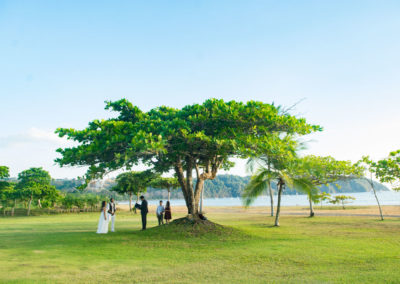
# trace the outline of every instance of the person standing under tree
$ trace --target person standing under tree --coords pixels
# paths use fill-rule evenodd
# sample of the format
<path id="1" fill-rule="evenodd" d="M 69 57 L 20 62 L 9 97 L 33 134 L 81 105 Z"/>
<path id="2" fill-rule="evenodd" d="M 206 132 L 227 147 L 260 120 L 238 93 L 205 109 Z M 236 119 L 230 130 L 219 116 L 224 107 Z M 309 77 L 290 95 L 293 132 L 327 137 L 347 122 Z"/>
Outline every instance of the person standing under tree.
<path id="1" fill-rule="evenodd" d="M 148 205 L 147 201 L 145 200 L 144 196 L 140 196 L 141 203 L 140 206 L 137 202 L 134 207 L 141 210 L 142 226 L 142 230 L 146 230 L 147 221 Z"/>
<path id="2" fill-rule="evenodd" d="M 163 221 L 164 216 L 164 212 L 165 210 L 163 205 L 163 201 L 161 200 L 160 199 L 159 206 L 157 208 L 156 213 L 158 221 L 159 226 L 163 224 L 164 224 L 164 219 Z"/>
<path id="3" fill-rule="evenodd" d="M 109 219 L 111 222 L 111 232 L 115 232 L 115 218 L 116 208 L 115 203 L 113 198 L 111 198 L 109 203 L 108 208 Z"/>
<path id="4" fill-rule="evenodd" d="M 166 221 L 166 224 L 169 224 L 169 222 L 172 218 L 170 203 L 170 201 L 167 201 L 165 209 L 165 215 L 164 217 Z"/>

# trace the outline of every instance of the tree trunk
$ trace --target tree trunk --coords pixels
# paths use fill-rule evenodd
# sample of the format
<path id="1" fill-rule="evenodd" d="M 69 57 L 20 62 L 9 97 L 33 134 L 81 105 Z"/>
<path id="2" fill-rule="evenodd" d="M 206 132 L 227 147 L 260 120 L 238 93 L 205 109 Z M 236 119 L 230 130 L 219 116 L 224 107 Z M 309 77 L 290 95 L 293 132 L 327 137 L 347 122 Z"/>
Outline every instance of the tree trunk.
<path id="1" fill-rule="evenodd" d="M 344 202 L 342 199 L 342 208 L 345 209 Z"/>
<path id="2" fill-rule="evenodd" d="M 188 214 L 190 214 L 189 209 L 189 203 L 187 191 L 187 186 L 184 175 L 183 170 L 181 163 L 177 163 L 175 166 L 175 171 L 178 178 L 178 180 L 181 186 L 182 192 L 184 196 L 185 202 L 188 209 Z"/>
<path id="3" fill-rule="evenodd" d="M 203 189 L 200 194 L 200 211 L 199 211 L 202 215 L 203 213 Z"/>
<path id="4" fill-rule="evenodd" d="M 188 215 L 191 215 L 196 218 L 199 214 L 199 206 L 200 196 L 204 188 L 205 179 L 214 178 L 216 173 L 216 169 L 213 169 L 212 175 L 210 174 L 210 170 L 206 173 L 211 177 L 203 177 L 203 174 L 199 176 L 199 171 L 198 166 L 192 158 L 186 158 L 185 163 L 186 175 L 185 179 L 182 163 L 178 161 L 174 166 L 177 177 L 182 189 L 188 211 Z M 195 191 L 193 185 L 193 178 L 192 174 L 194 169 L 196 169 L 197 175 L 197 179 Z M 218 165 L 215 166 L 218 167 Z"/>
<path id="5" fill-rule="evenodd" d="M 279 182 L 278 195 L 277 208 L 275 222 L 275 226 L 280 226 L 279 223 L 280 209 L 281 197 L 283 189 L 283 182 L 281 181 Z"/>
<path id="6" fill-rule="evenodd" d="M 171 192 L 170 188 L 168 188 L 168 201 L 170 201 L 170 196 Z"/>
<path id="7" fill-rule="evenodd" d="M 190 158 L 186 159 L 186 178 L 185 178 L 182 165 L 179 161 L 175 166 L 175 171 L 177 175 L 179 183 L 180 183 L 185 200 L 186 205 L 188 210 L 188 215 L 196 215 L 196 209 L 194 193 L 193 188 L 193 179 L 192 175 L 193 169 L 193 162 Z"/>
<path id="8" fill-rule="evenodd" d="M 42 208 L 41 202 L 39 198 L 38 200 L 38 207 L 41 208 Z"/>
<path id="9" fill-rule="evenodd" d="M 129 192 L 129 210 L 131 213 L 132 209 L 132 192 Z"/>
<path id="10" fill-rule="evenodd" d="M 308 197 L 309 201 L 310 211 L 310 216 L 308 217 L 314 217 L 315 213 L 314 212 L 312 199 L 310 193 Z"/>
<path id="11" fill-rule="evenodd" d="M 197 214 L 202 211 L 202 201 L 201 199 L 204 187 L 204 184 L 205 180 L 201 178 L 198 178 L 196 183 L 195 198 L 195 211 Z M 199 209 L 200 202 L 201 200 L 201 209 Z"/>
<path id="12" fill-rule="evenodd" d="M 31 215 L 30 214 L 31 205 L 33 197 L 33 196 L 32 194 L 28 203 L 28 207 L 27 216 Z"/>
<path id="13" fill-rule="evenodd" d="M 14 205 L 11 212 L 11 216 L 15 216 L 14 215 L 16 204 L 16 199 L 14 199 Z"/>
<path id="14" fill-rule="evenodd" d="M 194 195 L 193 184 L 193 175 L 192 177 L 193 169 L 193 163 L 192 159 L 188 158 L 187 160 L 186 158 L 186 181 L 187 185 L 186 189 L 187 189 L 188 202 L 188 207 L 189 215 L 194 215 L 192 216 L 198 215 L 198 203 L 196 203 L 196 200 Z"/>
<path id="15" fill-rule="evenodd" d="M 372 178 L 372 174 L 371 172 L 370 183 L 371 187 L 373 190 L 373 192 L 375 196 L 378 206 L 380 214 L 381 220 L 383 221 L 384 219 L 382 210 L 377 194 L 375 188 L 373 184 Z"/>
<path id="16" fill-rule="evenodd" d="M 268 186 L 270 198 L 270 203 L 271 217 L 275 216 L 274 215 L 274 207 L 273 200 L 274 202 L 273 198 L 273 194 L 271 186 L 271 184 L 272 183 L 268 182 Z"/>

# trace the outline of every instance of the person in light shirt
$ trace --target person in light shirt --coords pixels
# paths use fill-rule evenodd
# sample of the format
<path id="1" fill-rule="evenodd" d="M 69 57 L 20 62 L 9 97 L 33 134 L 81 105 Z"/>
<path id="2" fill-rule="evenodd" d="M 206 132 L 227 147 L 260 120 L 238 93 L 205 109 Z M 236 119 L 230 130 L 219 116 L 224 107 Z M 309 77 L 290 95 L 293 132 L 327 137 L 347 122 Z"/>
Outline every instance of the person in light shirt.
<path id="1" fill-rule="evenodd" d="M 156 210 L 157 220 L 158 218 L 158 224 L 160 225 L 164 224 L 163 216 L 165 211 L 163 204 L 163 201 L 161 201 L 160 200 L 159 205 Z"/>

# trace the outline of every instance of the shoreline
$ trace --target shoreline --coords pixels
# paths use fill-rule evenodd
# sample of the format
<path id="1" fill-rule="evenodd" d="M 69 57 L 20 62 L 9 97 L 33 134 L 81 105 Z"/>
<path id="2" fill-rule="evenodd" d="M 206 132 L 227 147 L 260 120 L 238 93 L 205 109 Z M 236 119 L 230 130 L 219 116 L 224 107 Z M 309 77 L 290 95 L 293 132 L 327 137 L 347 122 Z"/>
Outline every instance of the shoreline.
<path id="1" fill-rule="evenodd" d="M 314 206 L 315 215 L 328 216 L 379 216 L 379 210 L 377 206 L 370 205 L 366 206 L 357 206 L 351 205 L 345 206 L 345 210 L 341 206 L 331 205 L 321 207 L 319 206 Z M 270 215 L 270 207 L 266 206 L 258 206 L 246 208 L 242 206 L 208 206 L 204 208 L 204 214 L 210 213 L 215 214 L 235 214 L 240 213 L 253 214 Z M 281 215 L 302 215 L 307 216 L 309 212 L 309 207 L 305 206 L 281 206 Z M 400 217 L 400 205 L 383 205 L 382 208 L 384 217 Z M 187 210 L 186 206 L 172 206 L 172 210 L 173 212 L 185 214 Z M 129 205 L 123 204 L 117 204 L 117 208 L 122 211 L 129 211 Z M 155 214 L 156 206 L 154 205 L 149 205 L 149 214 Z M 277 211 L 275 207 L 273 211 Z"/>

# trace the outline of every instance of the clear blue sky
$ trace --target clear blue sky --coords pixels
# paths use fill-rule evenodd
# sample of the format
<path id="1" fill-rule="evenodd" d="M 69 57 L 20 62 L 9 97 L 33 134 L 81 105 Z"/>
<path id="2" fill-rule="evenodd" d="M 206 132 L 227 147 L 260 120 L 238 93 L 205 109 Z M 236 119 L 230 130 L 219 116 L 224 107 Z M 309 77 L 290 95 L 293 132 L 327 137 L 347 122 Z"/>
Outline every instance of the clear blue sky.
<path id="1" fill-rule="evenodd" d="M 60 169 L 54 165 L 55 149 L 66 144 L 52 134 L 57 127 L 83 128 L 91 119 L 109 117 L 104 110 L 104 100 L 114 100 L 126 97 L 144 110 L 163 104 L 175 107 L 202 101 L 211 97 L 245 101 L 257 100 L 289 106 L 305 98 L 295 111 L 315 123 L 321 124 L 326 131 L 310 138 L 309 152 L 321 155 L 332 155 L 337 158 L 355 160 L 366 154 L 380 159 L 391 150 L 400 148 L 400 124 L 398 111 L 400 103 L 400 1 L 169 1 L 0 1 L 0 164 L 10 166 L 12 175 L 32 166 L 43 166 L 55 177 L 73 177 L 82 173 L 83 169 Z M 243 163 L 239 163 L 232 173 L 245 174 Z"/>

